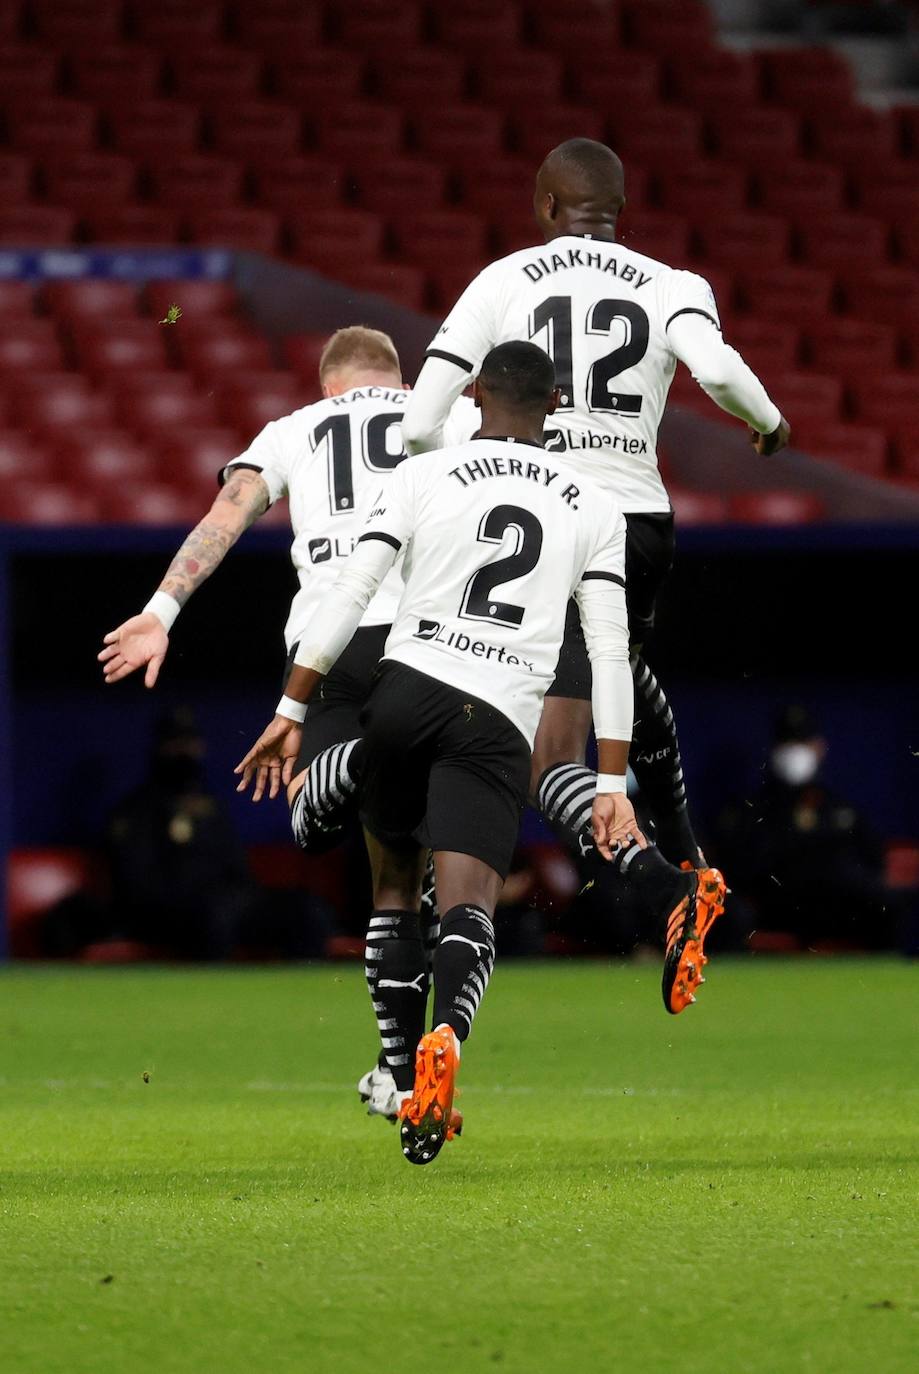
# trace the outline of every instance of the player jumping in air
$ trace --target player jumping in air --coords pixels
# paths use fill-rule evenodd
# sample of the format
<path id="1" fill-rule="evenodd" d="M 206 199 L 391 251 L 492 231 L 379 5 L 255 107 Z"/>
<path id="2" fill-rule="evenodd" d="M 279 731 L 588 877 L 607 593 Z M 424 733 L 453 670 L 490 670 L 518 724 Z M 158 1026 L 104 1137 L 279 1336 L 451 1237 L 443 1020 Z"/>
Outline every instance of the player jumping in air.
<path id="1" fill-rule="evenodd" d="M 592 703 L 600 759 L 590 814 L 593 838 L 605 860 L 621 863 L 646 848 L 625 790 L 633 703 L 625 593 L 626 522 L 611 497 L 543 447 L 543 421 L 559 397 L 548 355 L 531 343 L 502 344 L 481 360 L 475 391 L 483 425 L 472 442 L 402 463 L 378 498 L 349 561 L 301 637 L 288 683 L 274 720 L 239 765 L 240 790 L 254 783 L 254 799 L 277 794 L 297 767 L 306 705 L 340 658 L 373 597 L 403 552 L 404 592 L 363 717 L 359 798 L 373 874 L 374 906 L 367 942 L 367 980 L 399 1094 L 402 1153 L 416 1165 L 431 1162 L 455 1128 L 452 1095 L 461 1052 L 494 966 L 494 909 L 509 867 L 528 791 L 533 741 L 561 647 L 570 595 L 577 599 L 593 677 Z M 433 849 L 442 926 L 434 956 L 433 1029 L 426 1033 L 425 965 L 419 920 L 421 877 L 428 845 Z"/>
<path id="2" fill-rule="evenodd" d="M 704 862 L 690 824 L 673 711 L 642 653 L 653 624 L 656 597 L 673 561 L 673 516 L 656 460 L 657 432 L 678 359 L 685 363 L 702 389 L 723 409 L 748 423 L 756 452 L 771 455 L 788 442 L 789 427 L 755 375 L 723 338 L 710 284 L 695 274 L 673 269 L 616 242 L 617 218 L 625 202 L 623 164 L 606 145 L 576 138 L 551 151 L 538 172 L 533 209 L 547 244 L 519 251 L 487 267 L 464 292 L 433 341 L 408 406 L 402 432 L 408 449 L 415 453 L 438 447 L 449 407 L 479 369 L 489 350 L 505 340 L 530 339 L 544 345 L 554 360 L 561 396 L 546 447 L 617 500 L 627 522 L 627 587 L 635 700 L 635 731 L 630 759 L 652 818 L 655 838 L 667 860 L 700 871 Z M 571 605 L 555 680 L 548 692 L 534 748 L 532 790 L 545 817 L 584 853 L 588 846 L 594 774 L 583 765 L 590 724 L 590 670 L 575 606 Z M 707 930 L 696 927 L 692 902 L 668 930 L 662 994 L 668 1011 L 679 1012 L 688 1004 L 694 982 L 685 978 L 686 949 L 700 953 Z"/>

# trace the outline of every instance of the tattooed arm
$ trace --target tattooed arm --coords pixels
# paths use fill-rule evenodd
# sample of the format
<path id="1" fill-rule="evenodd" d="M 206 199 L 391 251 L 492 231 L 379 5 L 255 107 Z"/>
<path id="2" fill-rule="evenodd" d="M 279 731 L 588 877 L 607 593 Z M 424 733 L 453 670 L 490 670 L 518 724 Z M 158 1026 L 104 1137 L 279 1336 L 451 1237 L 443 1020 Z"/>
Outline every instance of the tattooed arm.
<path id="1" fill-rule="evenodd" d="M 193 593 L 216 569 L 240 536 L 269 506 L 268 486 L 258 472 L 246 468 L 233 471 L 205 517 L 190 533 L 172 561 L 158 589 L 157 596 L 176 604 L 175 615 Z M 145 686 L 154 686 L 168 649 L 169 639 L 167 627 L 155 612 L 148 608 L 104 636 L 105 648 L 98 654 L 106 683 L 115 682 L 146 666 Z"/>

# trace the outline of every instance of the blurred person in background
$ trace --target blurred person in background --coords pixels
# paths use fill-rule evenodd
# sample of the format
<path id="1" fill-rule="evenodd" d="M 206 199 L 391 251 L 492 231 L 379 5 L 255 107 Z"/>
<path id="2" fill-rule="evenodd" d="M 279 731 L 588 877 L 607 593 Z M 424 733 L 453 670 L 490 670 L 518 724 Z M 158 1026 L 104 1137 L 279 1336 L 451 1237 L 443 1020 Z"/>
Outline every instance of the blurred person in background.
<path id="1" fill-rule="evenodd" d="M 730 804 L 721 815 L 717 828 L 718 847 L 731 869 L 734 904 L 748 903 L 758 929 L 790 931 L 804 943 L 829 939 L 872 949 L 891 948 L 896 942 L 899 913 L 898 901 L 885 886 L 883 874 L 884 852 L 880 838 L 849 801 L 830 791 L 821 778 L 828 747 L 813 716 L 803 705 L 789 704 L 777 716 L 762 785 L 752 798 Z"/>

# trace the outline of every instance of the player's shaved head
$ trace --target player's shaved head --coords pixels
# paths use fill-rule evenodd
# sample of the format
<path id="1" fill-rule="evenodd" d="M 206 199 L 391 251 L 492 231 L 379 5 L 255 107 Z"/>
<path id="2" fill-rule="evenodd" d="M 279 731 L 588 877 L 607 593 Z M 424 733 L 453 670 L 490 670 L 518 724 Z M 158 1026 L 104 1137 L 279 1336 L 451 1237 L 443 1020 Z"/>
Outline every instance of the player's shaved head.
<path id="1" fill-rule="evenodd" d="M 592 139 L 577 138 L 561 143 L 547 155 L 537 174 L 534 207 L 537 219 L 547 239 L 568 233 L 593 235 L 603 238 L 615 238 L 616 219 L 625 202 L 624 171 L 620 158 L 607 146 Z"/>

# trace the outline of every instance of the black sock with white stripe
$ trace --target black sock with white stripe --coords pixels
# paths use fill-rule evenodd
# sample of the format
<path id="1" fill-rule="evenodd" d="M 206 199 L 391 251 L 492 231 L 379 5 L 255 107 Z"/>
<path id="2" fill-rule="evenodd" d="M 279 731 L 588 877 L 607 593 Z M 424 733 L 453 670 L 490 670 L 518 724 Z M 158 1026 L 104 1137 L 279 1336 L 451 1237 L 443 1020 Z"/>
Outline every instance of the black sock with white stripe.
<path id="1" fill-rule="evenodd" d="M 424 1033 L 429 978 L 426 966 L 418 912 L 404 910 L 375 910 L 372 915 L 366 941 L 365 974 L 378 1024 L 385 1061 L 393 1075 L 397 1089 L 401 1092 L 410 1091 L 413 1085 L 416 1046 Z"/>
<path id="2" fill-rule="evenodd" d="M 440 940 L 441 928 L 440 916 L 436 900 L 435 875 L 433 853 L 429 851 L 422 881 L 421 908 L 420 916 L 422 939 L 424 944 L 426 965 L 429 975 L 432 975 L 434 953 Z"/>
<path id="3" fill-rule="evenodd" d="M 546 770 L 538 784 L 537 797 L 541 813 L 588 869 L 616 873 L 633 888 L 635 895 L 647 911 L 654 913 L 676 901 L 686 885 L 687 876 L 671 865 L 653 843 L 643 849 L 636 843 L 613 850 L 612 863 L 606 860 L 597 852 L 592 833 L 592 809 L 596 786 L 596 773 L 582 765 L 561 763 Z"/>
<path id="4" fill-rule="evenodd" d="M 362 740 L 354 739 L 331 746 L 316 756 L 307 768 L 303 785 L 291 805 L 291 825 L 295 841 L 305 852 L 319 854 L 325 852 L 339 840 L 343 826 L 351 809 L 359 778 L 362 753 Z"/>
<path id="5" fill-rule="evenodd" d="M 434 955 L 434 1001 L 433 1026 L 448 1024 L 461 1042 L 466 1039 L 493 970 L 495 959 L 494 929 L 491 919 L 482 908 L 474 905 L 456 905 L 442 917 L 440 941 Z"/>
<path id="6" fill-rule="evenodd" d="M 686 860 L 697 868 L 701 861 L 700 850 L 689 819 L 680 751 L 673 714 L 663 690 L 643 658 L 639 656 L 632 661 L 635 698 L 633 737 L 630 762 L 654 824 L 655 838 L 665 858 L 678 865 Z"/>

